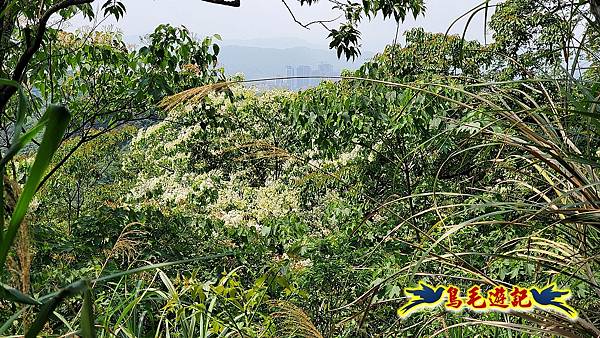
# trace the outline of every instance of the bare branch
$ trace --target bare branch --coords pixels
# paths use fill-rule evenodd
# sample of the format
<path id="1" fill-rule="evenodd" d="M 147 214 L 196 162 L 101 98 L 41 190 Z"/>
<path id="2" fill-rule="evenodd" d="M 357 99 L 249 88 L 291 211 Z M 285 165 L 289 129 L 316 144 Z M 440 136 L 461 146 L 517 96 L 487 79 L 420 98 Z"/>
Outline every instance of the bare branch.
<path id="1" fill-rule="evenodd" d="M 304 24 L 298 20 L 295 16 L 293 12 L 285 0 L 282 0 L 283 4 L 285 5 L 293 20 L 302 27 L 307 29 L 311 29 L 308 27 L 314 24 L 319 24 L 321 25 L 326 29 L 330 31 L 330 29 L 324 24 L 327 23 L 333 22 L 337 20 L 341 17 L 341 15 L 333 19 L 327 20 L 317 20 Z"/>
<path id="2" fill-rule="evenodd" d="M 240 0 L 200 0 L 202 1 L 211 3 L 216 4 L 234 7 L 240 7 Z"/>

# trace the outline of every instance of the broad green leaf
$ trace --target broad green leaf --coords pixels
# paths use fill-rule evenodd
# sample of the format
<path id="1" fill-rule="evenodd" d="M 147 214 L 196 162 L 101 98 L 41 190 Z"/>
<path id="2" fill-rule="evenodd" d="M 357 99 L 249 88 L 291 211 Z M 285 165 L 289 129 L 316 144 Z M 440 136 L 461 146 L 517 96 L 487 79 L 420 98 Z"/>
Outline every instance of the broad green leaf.
<path id="1" fill-rule="evenodd" d="M 45 127 L 48 120 L 43 117 L 37 124 L 24 134 L 15 142 L 14 141 L 4 157 L 0 161 L 0 166 L 4 167 L 17 153 L 21 150 Z"/>
<path id="2" fill-rule="evenodd" d="M 13 80 L 2 78 L 0 78 L 0 85 L 5 85 L 12 86 L 18 88 L 20 87 L 19 83 Z"/>
<path id="3" fill-rule="evenodd" d="M 20 225 L 36 192 L 40 182 L 48 167 L 53 156 L 61 142 L 71 117 L 69 112 L 64 106 L 52 105 L 47 108 L 45 115 L 42 119 L 47 119 L 45 131 L 33 164 L 23 190 L 16 205 L 11 218 L 0 248 L 0 269 L 4 269 L 4 267 L 9 250 L 13 243 Z"/>
<path id="4" fill-rule="evenodd" d="M 85 338 L 96 337 L 95 328 L 95 320 L 93 308 L 94 304 L 93 291 L 89 286 L 84 292 L 83 296 L 84 300 L 81 316 L 80 322 L 81 326 L 81 335 Z"/>
<path id="5" fill-rule="evenodd" d="M 0 298 L 14 302 L 23 304 L 34 305 L 41 305 L 41 303 L 28 295 L 27 295 L 16 289 L 4 284 L 0 284 Z"/>
<path id="6" fill-rule="evenodd" d="M 159 276 L 164 284 L 167 288 L 171 296 L 171 297 L 176 298 L 178 295 L 176 290 L 175 289 L 175 288 L 168 277 L 163 271 L 159 270 L 159 272 L 158 270 Z"/>
<path id="7" fill-rule="evenodd" d="M 0 161 L 0 178 L 3 178 L 5 171 L 5 164 L 29 141 L 19 140 L 20 133 L 23 127 L 27 110 L 27 101 L 24 93 L 19 83 L 12 80 L 0 78 L 0 84 L 9 85 L 18 88 L 19 98 L 19 102 L 16 119 L 13 130 L 13 139 L 11 147 L 5 156 Z M 0 243 L 3 243 L 4 239 L 4 230 L 5 222 L 4 224 L 5 217 L 4 212 L 4 208 L 1 208 L 0 213 Z M 0 179 L 0 192 L 4 192 L 4 184 L 3 179 Z M 4 194 L 0 193 L 0 205 L 4 205 Z M 37 134 L 37 131 L 33 134 Z"/>
<path id="8" fill-rule="evenodd" d="M 85 291 L 89 288 L 89 280 L 80 280 L 62 289 L 54 296 L 46 302 L 45 302 L 36 318 L 25 335 L 25 338 L 35 338 L 40 333 L 54 311 L 65 299 L 78 295 Z"/>

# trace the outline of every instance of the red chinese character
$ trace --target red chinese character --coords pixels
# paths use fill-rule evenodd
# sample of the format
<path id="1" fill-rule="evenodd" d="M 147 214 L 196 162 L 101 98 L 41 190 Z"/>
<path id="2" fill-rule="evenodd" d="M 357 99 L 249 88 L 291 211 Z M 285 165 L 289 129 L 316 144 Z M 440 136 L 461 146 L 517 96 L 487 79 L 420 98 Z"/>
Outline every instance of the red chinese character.
<path id="1" fill-rule="evenodd" d="M 475 309 L 484 309 L 488 306 L 487 305 L 486 299 L 481 296 L 480 292 L 481 290 L 479 286 L 473 286 L 467 291 L 468 295 L 467 305 Z"/>
<path id="2" fill-rule="evenodd" d="M 488 302 L 490 307 L 496 307 L 504 309 L 508 308 L 509 304 L 508 305 L 508 300 L 506 294 L 507 290 L 503 287 L 501 286 L 497 286 L 492 290 L 488 291 Z"/>
<path id="3" fill-rule="evenodd" d="M 510 294 L 511 300 L 511 304 L 513 308 L 530 308 L 532 307 L 532 303 L 530 299 L 529 300 L 528 290 L 523 288 L 520 288 L 516 286 L 514 286 Z"/>
<path id="4" fill-rule="evenodd" d="M 457 287 L 453 286 L 449 286 L 447 289 L 448 297 L 448 299 L 446 303 L 445 302 L 445 307 L 451 309 L 458 310 L 462 307 L 463 303 L 463 302 L 459 296 L 460 292 L 460 291 Z"/>

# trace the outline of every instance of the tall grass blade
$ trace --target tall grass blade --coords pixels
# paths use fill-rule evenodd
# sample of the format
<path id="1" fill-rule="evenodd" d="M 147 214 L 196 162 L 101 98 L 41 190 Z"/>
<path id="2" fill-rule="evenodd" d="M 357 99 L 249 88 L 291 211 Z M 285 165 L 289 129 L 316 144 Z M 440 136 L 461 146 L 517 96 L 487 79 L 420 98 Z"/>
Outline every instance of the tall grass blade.
<path id="1" fill-rule="evenodd" d="M 80 322 L 81 326 L 81 335 L 85 338 L 89 338 L 96 337 L 95 328 L 94 326 L 95 322 L 94 309 L 93 311 L 94 302 L 93 291 L 89 286 L 84 292 L 83 296 L 84 300 L 81 316 Z"/>
<path id="2" fill-rule="evenodd" d="M 0 248 L 0 269 L 4 269 L 9 250 L 13 243 L 20 225 L 25 216 L 31 202 L 42 178 L 49 165 L 51 160 L 59 145 L 63 137 L 71 117 L 69 112 L 64 106 L 50 105 L 45 112 L 46 126 L 44 134 L 22 193 L 16 205 Z"/>
<path id="3" fill-rule="evenodd" d="M 22 304 L 33 305 L 41 305 L 41 303 L 33 298 L 27 295 L 16 289 L 4 284 L 0 284 L 0 298 L 10 301 Z"/>
<path id="4" fill-rule="evenodd" d="M 80 280 L 62 289 L 53 297 L 43 305 L 35 320 L 26 333 L 25 338 L 35 338 L 40 333 L 52 314 L 59 305 L 66 299 L 80 294 L 89 288 L 89 280 Z"/>
<path id="5" fill-rule="evenodd" d="M 4 332 L 10 328 L 14 323 L 27 309 L 27 307 L 22 307 L 22 308 L 15 312 L 12 316 L 8 318 L 0 328 L 0 336 L 3 336 Z"/>

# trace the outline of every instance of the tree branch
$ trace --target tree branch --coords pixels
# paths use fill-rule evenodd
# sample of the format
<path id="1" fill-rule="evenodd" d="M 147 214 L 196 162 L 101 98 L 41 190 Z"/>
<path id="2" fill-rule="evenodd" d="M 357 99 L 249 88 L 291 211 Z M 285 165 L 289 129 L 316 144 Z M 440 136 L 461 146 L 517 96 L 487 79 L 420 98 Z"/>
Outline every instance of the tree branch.
<path id="1" fill-rule="evenodd" d="M 295 16 L 293 12 L 285 0 L 281 0 L 287 9 L 293 20 L 295 22 L 301 26 L 302 27 L 307 29 L 311 29 L 310 28 L 309 26 L 315 24 L 319 24 L 329 31 L 331 30 L 324 24 L 327 23 L 333 22 L 337 20 L 341 17 L 341 15 L 333 19 L 329 20 L 317 20 L 304 24 L 298 20 Z"/>
<path id="2" fill-rule="evenodd" d="M 220 5 L 222 5 L 234 7 L 240 7 L 240 0 L 200 0 L 202 1 Z"/>
<path id="3" fill-rule="evenodd" d="M 21 80 L 27 65 L 33 56 L 39 49 L 43 40 L 43 37 L 47 28 L 47 23 L 53 14 L 61 10 L 72 6 L 84 4 L 93 2 L 95 0 L 64 0 L 48 9 L 39 20 L 38 27 L 36 33 L 35 39 L 25 52 L 21 57 L 18 62 L 13 73 L 12 80 L 19 81 Z"/>
<path id="4" fill-rule="evenodd" d="M 47 28 L 47 23 L 52 15 L 61 10 L 69 7 L 93 2 L 95 0 L 64 0 L 52 6 L 43 14 L 39 20 L 37 27 L 35 38 L 18 60 L 12 75 L 12 80 L 16 81 L 20 83 L 22 80 L 26 69 L 33 56 L 39 49 L 43 40 L 43 38 Z M 0 87 L 0 112 L 3 111 L 8 101 L 17 90 L 16 87 L 4 85 Z"/>

